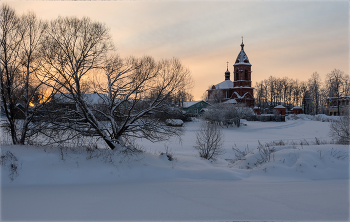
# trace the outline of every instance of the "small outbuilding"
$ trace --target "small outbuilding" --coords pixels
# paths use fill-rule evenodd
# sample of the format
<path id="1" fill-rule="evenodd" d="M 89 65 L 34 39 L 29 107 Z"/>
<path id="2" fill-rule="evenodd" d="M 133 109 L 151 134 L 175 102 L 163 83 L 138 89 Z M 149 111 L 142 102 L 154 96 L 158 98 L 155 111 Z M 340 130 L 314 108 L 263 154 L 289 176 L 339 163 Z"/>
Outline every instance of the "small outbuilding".
<path id="1" fill-rule="evenodd" d="M 256 116 L 257 115 L 261 115 L 261 111 L 260 107 L 254 107 L 253 110 Z"/>
<path id="2" fill-rule="evenodd" d="M 285 107 L 281 105 L 277 105 L 279 106 L 274 107 L 275 114 L 285 116 Z"/>
<path id="3" fill-rule="evenodd" d="M 296 106 L 291 109 L 291 114 L 296 114 L 294 115 L 303 114 L 303 112 L 302 107 Z"/>

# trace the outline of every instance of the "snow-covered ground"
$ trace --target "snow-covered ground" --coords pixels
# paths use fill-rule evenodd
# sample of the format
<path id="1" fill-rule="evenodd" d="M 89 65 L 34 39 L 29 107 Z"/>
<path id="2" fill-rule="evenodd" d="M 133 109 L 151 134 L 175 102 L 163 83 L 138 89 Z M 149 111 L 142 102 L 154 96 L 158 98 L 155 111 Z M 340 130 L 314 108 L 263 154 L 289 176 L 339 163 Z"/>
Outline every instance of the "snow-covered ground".
<path id="1" fill-rule="evenodd" d="M 18 160 L 13 162 L 17 167 L 16 172 L 10 170 L 10 159 L 1 170 L 1 220 L 6 221 L 50 221 L 54 220 L 69 221 L 118 221 L 201 220 L 242 220 L 345 221 L 349 221 L 349 147 L 344 145 L 329 144 L 329 123 L 302 118 L 285 122 L 250 122 L 242 121 L 243 125 L 239 128 L 223 128 L 225 153 L 214 162 L 201 159 L 194 148 L 196 135 L 201 122 L 197 121 L 184 124 L 185 133 L 180 140 L 175 138 L 164 143 L 154 143 L 144 140 L 135 141 L 147 152 L 131 156 L 124 156 L 112 151 L 90 152 L 79 148 L 73 149 L 66 149 L 20 146 L 2 146 L 2 155 L 6 155 L 9 150 Z M 270 156 L 270 161 L 261 164 L 257 163 L 261 156 L 257 148 L 260 144 L 275 150 Z M 232 147 L 249 153 L 238 161 Z M 176 159 L 170 162 L 166 155 L 160 155 L 167 151 Z"/>

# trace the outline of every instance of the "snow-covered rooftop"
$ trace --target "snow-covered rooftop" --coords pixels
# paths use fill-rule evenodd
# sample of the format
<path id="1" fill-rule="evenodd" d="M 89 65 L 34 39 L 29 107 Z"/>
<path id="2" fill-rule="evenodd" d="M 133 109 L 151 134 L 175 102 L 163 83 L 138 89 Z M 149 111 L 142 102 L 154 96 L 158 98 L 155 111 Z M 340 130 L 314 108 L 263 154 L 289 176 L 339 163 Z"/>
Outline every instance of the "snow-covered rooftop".
<path id="1" fill-rule="evenodd" d="M 286 108 L 284 106 L 280 105 L 277 106 L 273 108 Z"/>
<path id="2" fill-rule="evenodd" d="M 187 102 L 183 102 L 183 108 L 187 108 L 196 104 L 203 101 L 204 102 L 206 101 L 201 100 L 199 101 L 193 101 Z"/>
<path id="3" fill-rule="evenodd" d="M 234 99 L 230 99 L 224 102 L 222 103 L 231 104 L 237 104 L 237 101 Z"/>
<path id="4" fill-rule="evenodd" d="M 229 89 L 233 88 L 233 82 L 230 80 L 226 80 L 216 85 L 215 86 L 216 89 Z"/>
<path id="5" fill-rule="evenodd" d="M 102 94 L 94 93 L 92 94 L 83 94 L 82 96 L 84 100 L 84 101 L 90 104 L 100 104 L 107 100 L 107 96 L 106 94 Z M 58 93 L 54 95 L 54 98 L 58 101 L 62 103 L 73 103 L 73 99 L 71 94 L 67 93 Z"/>

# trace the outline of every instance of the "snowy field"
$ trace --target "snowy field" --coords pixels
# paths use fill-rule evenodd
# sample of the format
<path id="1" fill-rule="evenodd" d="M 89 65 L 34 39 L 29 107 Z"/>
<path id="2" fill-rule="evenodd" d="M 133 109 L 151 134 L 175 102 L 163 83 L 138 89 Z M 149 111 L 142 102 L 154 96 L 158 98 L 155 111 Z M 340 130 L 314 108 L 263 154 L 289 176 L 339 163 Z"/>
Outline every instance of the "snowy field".
<path id="1" fill-rule="evenodd" d="M 14 163 L 18 166 L 16 172 L 10 170 L 9 160 L 1 170 L 1 221 L 184 221 L 269 220 L 288 221 L 349 221 L 349 146 L 330 144 L 329 122 L 311 121 L 305 118 L 283 122 L 250 122 L 244 121 L 241 127 L 223 128 L 225 153 L 214 162 L 201 159 L 194 148 L 196 136 L 201 121 L 184 123 L 185 133 L 182 138 L 160 143 L 153 143 L 143 140 L 136 141 L 146 152 L 131 156 L 124 156 L 114 152 L 88 152 L 82 149 L 67 149 L 21 146 L 2 146 L 2 156 L 9 151 L 18 159 Z M 259 142 L 274 149 L 269 161 L 260 164 L 256 163 L 261 157 L 258 151 Z M 238 161 L 232 147 L 247 151 L 247 155 Z M 166 155 L 160 155 L 166 151 L 174 157 L 174 161 L 169 161 Z"/>

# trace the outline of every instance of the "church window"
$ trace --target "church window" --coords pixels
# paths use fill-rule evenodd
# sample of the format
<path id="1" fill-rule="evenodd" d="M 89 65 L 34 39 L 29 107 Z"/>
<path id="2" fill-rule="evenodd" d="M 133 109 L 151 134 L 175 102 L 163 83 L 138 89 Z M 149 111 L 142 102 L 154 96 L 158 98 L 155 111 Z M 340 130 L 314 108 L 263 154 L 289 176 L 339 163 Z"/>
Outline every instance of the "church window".
<path id="1" fill-rule="evenodd" d="M 248 80 L 248 70 L 245 70 L 245 80 Z"/>
<path id="2" fill-rule="evenodd" d="M 236 70 L 236 80 L 239 80 L 239 77 L 238 70 Z"/>

